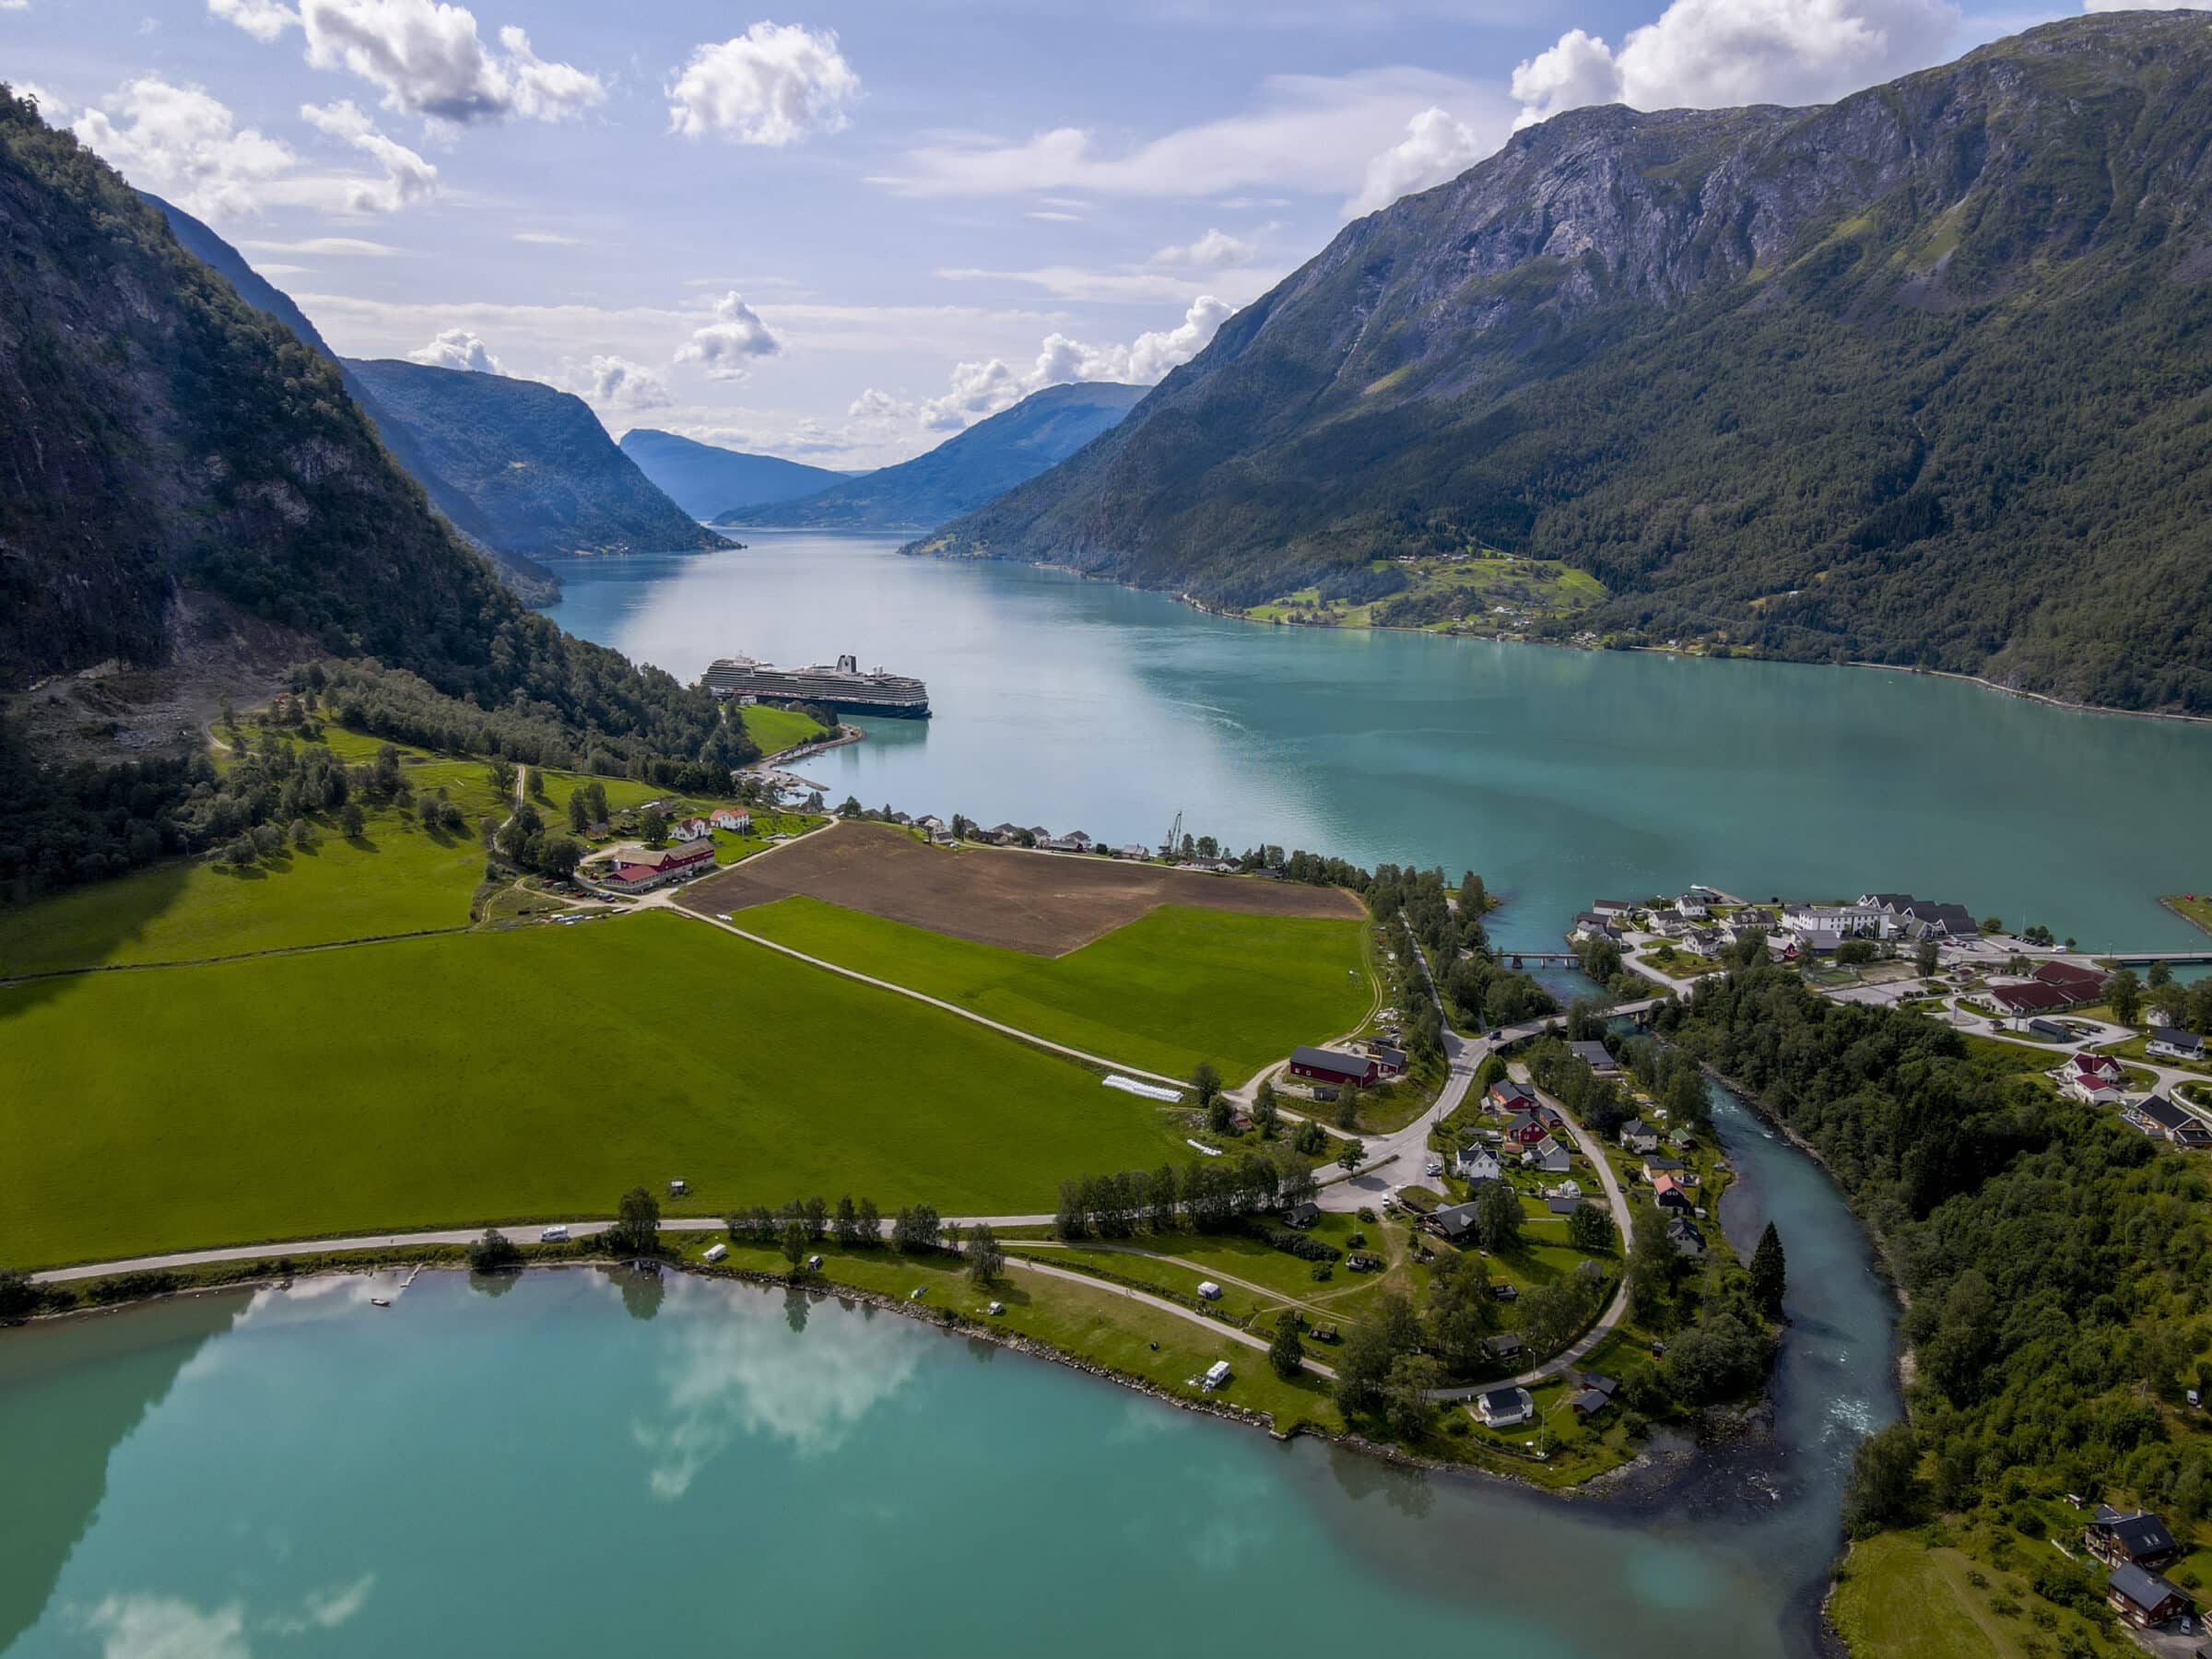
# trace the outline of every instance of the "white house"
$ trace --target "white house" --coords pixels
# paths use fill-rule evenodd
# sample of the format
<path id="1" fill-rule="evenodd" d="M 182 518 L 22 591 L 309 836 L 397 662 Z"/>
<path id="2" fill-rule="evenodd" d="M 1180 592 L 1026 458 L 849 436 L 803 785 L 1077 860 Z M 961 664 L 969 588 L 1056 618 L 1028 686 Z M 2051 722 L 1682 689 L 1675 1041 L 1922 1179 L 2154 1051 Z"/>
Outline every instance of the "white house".
<path id="1" fill-rule="evenodd" d="M 1512 1427 L 1530 1420 L 1535 1415 L 1534 1399 L 1524 1388 L 1512 1387 L 1489 1391 L 1479 1395 L 1477 1402 L 1477 1412 L 1485 1426 L 1494 1429 Z"/>
<path id="2" fill-rule="evenodd" d="M 668 831 L 674 840 L 684 842 L 695 841 L 706 837 L 712 832 L 708 820 L 697 817 L 679 820 Z"/>
<path id="3" fill-rule="evenodd" d="M 751 821 L 748 812 L 725 806 L 718 808 L 710 816 L 710 823 L 715 829 L 743 833 L 750 830 Z"/>
<path id="4" fill-rule="evenodd" d="M 1477 1182 L 1502 1179 L 1502 1170 L 1495 1152 L 1480 1145 L 1471 1147 L 1463 1147 L 1455 1153 L 1453 1160 L 1454 1173 L 1470 1182 Z"/>

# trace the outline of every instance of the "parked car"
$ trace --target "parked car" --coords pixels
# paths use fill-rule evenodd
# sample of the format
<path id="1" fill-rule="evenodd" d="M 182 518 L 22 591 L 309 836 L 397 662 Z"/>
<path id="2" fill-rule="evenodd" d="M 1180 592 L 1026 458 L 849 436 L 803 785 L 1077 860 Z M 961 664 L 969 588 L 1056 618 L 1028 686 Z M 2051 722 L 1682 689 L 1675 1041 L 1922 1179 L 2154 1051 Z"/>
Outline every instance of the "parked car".
<path id="1" fill-rule="evenodd" d="M 540 1235 L 540 1241 L 546 1243 L 569 1241 L 571 1238 L 570 1229 L 564 1225 L 555 1225 L 544 1229 Z"/>

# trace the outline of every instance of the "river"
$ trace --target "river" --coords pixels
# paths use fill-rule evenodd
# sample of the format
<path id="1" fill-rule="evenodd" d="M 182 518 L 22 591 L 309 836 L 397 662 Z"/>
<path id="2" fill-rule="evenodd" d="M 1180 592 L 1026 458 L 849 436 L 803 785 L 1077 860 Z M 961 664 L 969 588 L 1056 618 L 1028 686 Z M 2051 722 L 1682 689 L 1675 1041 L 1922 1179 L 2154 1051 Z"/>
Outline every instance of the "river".
<path id="1" fill-rule="evenodd" d="M 900 558 L 895 539 L 751 530 L 744 551 L 550 560 L 566 591 L 550 614 L 567 629 L 693 679 L 715 657 L 741 652 L 785 665 L 833 660 L 841 652 L 926 679 L 933 721 L 863 720 L 868 741 L 808 760 L 800 770 L 841 798 L 1157 843 L 1175 818 L 1237 848 L 1262 841 L 1380 861 L 1473 868 L 1513 901 L 1495 918 L 1500 942 L 1549 949 L 1587 903 L 1707 884 L 1753 898 L 1910 891 L 2103 947 L 2194 948 L 2212 942 L 2155 902 L 2160 894 L 2212 888 L 2212 726 L 2064 711 L 1959 682 L 1904 673 L 1581 651 L 1388 632 L 1294 629 L 1208 617 L 1167 597 L 1027 566 Z"/>
<path id="2" fill-rule="evenodd" d="M 617 1644 L 1120 1655 L 1133 1648 L 1233 1659 L 1306 1647 L 1389 1652 L 1421 1643 L 1479 1655 L 1797 1655 L 1812 1653 L 1842 1475 L 1857 1435 L 1894 1416 L 1893 1310 L 1847 1206 L 1812 1163 L 1723 1098 L 1715 1124 L 1740 1172 L 1720 1218 L 1740 1250 L 1773 1218 L 1790 1252 L 1789 1330 L 1773 1383 L 1774 1433 L 1717 1450 L 1661 1486 L 1608 1500 L 1561 1501 L 1472 1477 L 1413 1476 L 1307 1441 L 1286 1444 L 890 1315 L 705 1281 L 546 1272 L 490 1286 L 430 1273 L 381 1311 L 359 1277 L 195 1300 L 0 1336 L 0 1426 L 11 1500 L 0 1507 L 0 1651 L 8 1654 L 604 1653 Z M 884 540 L 758 533 L 746 552 L 566 562 L 562 623 L 690 677 L 718 653 L 800 662 L 848 651 L 930 680 L 936 720 L 872 724 L 868 741 L 806 763 L 833 794 L 1155 840 L 1179 810 L 1194 831 L 1479 870 L 1510 899 L 1500 936 L 1534 947 L 1587 900 L 1706 881 L 1747 893 L 1909 888 L 2100 940 L 2194 945 L 2154 895 L 2194 887 L 2212 780 L 2204 729 L 2065 712 L 1914 676 L 1566 652 L 1414 637 L 1279 630 L 1206 618 L 1161 597 L 1020 567 L 905 560 Z"/>

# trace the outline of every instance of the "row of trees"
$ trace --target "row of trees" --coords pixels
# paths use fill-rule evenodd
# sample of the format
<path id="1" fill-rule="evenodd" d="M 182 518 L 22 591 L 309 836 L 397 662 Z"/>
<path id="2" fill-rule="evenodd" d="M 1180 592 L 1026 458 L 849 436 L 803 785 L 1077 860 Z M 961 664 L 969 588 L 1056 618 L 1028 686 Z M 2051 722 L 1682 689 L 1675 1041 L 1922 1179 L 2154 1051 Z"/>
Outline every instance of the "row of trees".
<path id="1" fill-rule="evenodd" d="M 1142 1231 L 1166 1232 L 1186 1227 L 1202 1231 L 1222 1230 L 1248 1216 L 1305 1201 L 1317 1189 L 1314 1178 L 1302 1160 L 1284 1151 L 1278 1144 L 1273 1155 L 1251 1154 L 1194 1161 L 1180 1169 L 1168 1163 L 1158 1169 L 1079 1177 L 1063 1182 L 1053 1227 L 1062 1239 L 1129 1237 Z M 1359 1142 L 1347 1142 L 1347 1149 L 1360 1149 Z"/>

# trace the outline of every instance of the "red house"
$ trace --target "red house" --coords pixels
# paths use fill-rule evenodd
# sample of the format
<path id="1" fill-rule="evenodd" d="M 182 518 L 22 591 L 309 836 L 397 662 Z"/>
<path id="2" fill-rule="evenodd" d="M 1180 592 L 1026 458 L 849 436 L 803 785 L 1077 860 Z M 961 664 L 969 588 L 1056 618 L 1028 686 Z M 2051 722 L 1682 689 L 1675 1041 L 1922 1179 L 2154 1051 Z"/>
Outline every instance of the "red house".
<path id="1" fill-rule="evenodd" d="M 1294 1051 L 1288 1068 L 1291 1076 L 1328 1086 L 1340 1086 L 1348 1082 L 1363 1087 L 1377 1081 L 1381 1074 L 1379 1063 L 1371 1057 L 1301 1045 Z"/>
<path id="2" fill-rule="evenodd" d="M 2093 1002 L 2103 994 L 2110 976 L 2101 971 L 2058 960 L 2052 960 L 2038 966 L 2033 976 L 2036 981 L 2065 993 L 2078 1005 Z"/>
<path id="3" fill-rule="evenodd" d="M 616 890 L 641 891 L 713 867 L 716 855 L 712 842 L 703 840 L 666 850 L 617 853 L 613 870 L 602 878 L 602 884 Z"/>

